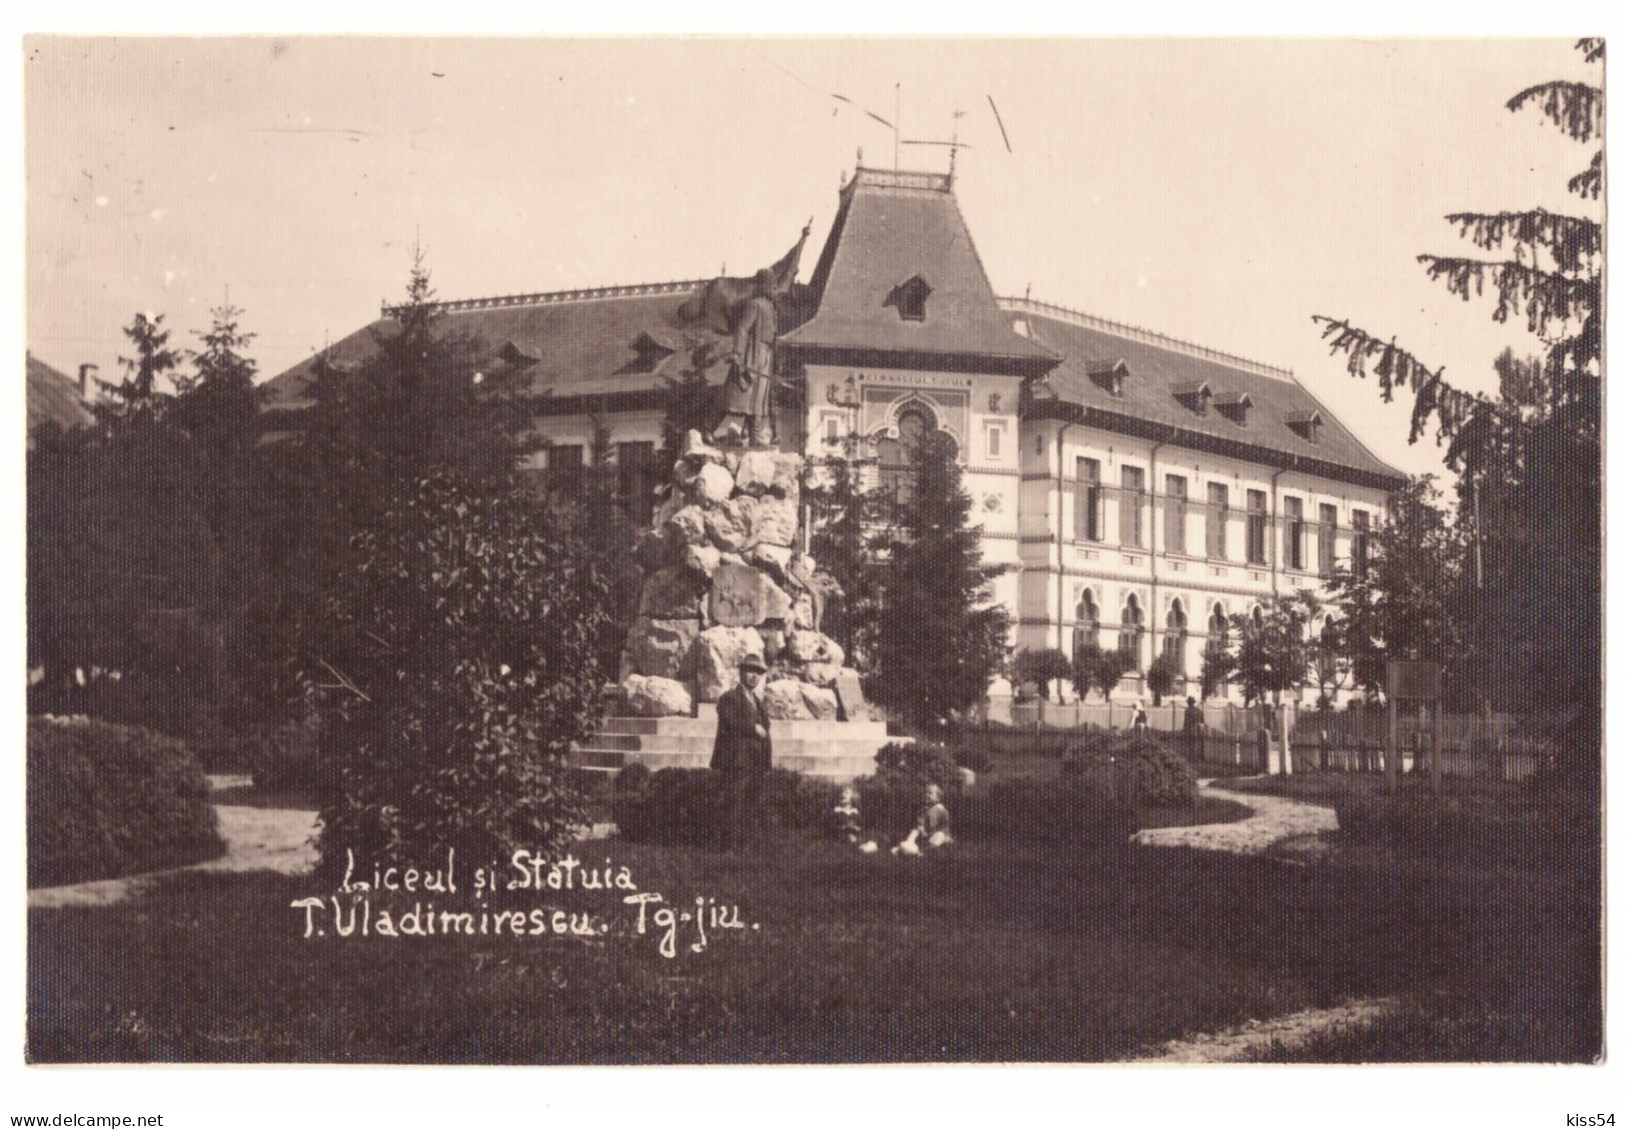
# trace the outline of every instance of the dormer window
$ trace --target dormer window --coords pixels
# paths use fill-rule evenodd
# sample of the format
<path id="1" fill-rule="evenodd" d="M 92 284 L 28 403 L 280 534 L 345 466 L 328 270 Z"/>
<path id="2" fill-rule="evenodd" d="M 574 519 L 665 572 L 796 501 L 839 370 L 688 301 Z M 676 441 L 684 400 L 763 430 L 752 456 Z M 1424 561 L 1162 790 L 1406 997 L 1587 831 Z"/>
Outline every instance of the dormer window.
<path id="1" fill-rule="evenodd" d="M 510 339 L 502 347 L 499 351 L 499 356 L 510 365 L 522 369 L 531 367 L 539 361 L 541 357 L 524 346 L 520 345 L 517 341 Z"/>
<path id="2" fill-rule="evenodd" d="M 1212 398 L 1212 404 L 1219 412 L 1232 422 L 1239 426 L 1247 427 L 1247 414 L 1252 405 L 1251 396 L 1246 393 L 1225 392 L 1216 394 Z"/>
<path id="3" fill-rule="evenodd" d="M 1126 362 L 1120 359 L 1109 361 L 1091 361 L 1086 364 L 1086 370 L 1091 380 L 1113 397 L 1121 397 L 1123 393 L 1123 379 L 1131 374 Z"/>
<path id="4" fill-rule="evenodd" d="M 634 340 L 632 347 L 636 354 L 636 359 L 621 371 L 625 373 L 653 373 L 663 361 L 677 352 L 679 343 L 665 338 L 665 335 L 658 336 L 648 331 L 644 331 Z"/>
<path id="5" fill-rule="evenodd" d="M 1310 443 L 1318 443 L 1322 419 L 1321 415 L 1318 410 L 1304 411 L 1287 413 L 1286 422 L 1293 430 Z"/>
<path id="6" fill-rule="evenodd" d="M 1176 399 L 1195 414 L 1205 416 L 1213 396 L 1212 388 L 1206 380 L 1176 385 L 1172 391 Z"/>
<path id="7" fill-rule="evenodd" d="M 895 286 L 883 304 L 897 309 L 899 315 L 903 320 L 924 321 L 926 300 L 932 292 L 932 287 L 918 274 Z"/>

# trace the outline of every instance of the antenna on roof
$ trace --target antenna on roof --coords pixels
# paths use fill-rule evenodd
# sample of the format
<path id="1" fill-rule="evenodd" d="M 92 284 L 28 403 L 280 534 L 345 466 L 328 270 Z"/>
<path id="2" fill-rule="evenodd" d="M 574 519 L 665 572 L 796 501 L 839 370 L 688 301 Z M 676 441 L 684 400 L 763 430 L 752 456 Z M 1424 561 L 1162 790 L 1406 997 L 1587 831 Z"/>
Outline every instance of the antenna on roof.
<path id="1" fill-rule="evenodd" d="M 899 144 L 948 147 L 950 151 L 950 162 L 948 175 L 950 189 L 955 176 L 957 153 L 960 149 L 969 149 L 974 147 L 958 138 L 959 119 L 965 115 L 965 111 L 955 110 L 952 115 L 955 121 L 950 141 L 915 139 L 904 139 Z"/>

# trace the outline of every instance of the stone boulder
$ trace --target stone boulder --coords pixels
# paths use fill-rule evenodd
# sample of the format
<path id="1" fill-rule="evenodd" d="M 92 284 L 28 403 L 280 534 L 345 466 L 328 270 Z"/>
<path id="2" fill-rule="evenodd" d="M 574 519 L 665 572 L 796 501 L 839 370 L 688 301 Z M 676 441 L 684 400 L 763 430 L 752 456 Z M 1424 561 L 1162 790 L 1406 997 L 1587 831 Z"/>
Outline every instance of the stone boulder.
<path id="1" fill-rule="evenodd" d="M 699 633 L 692 646 L 690 667 L 697 686 L 700 701 L 713 702 L 738 682 L 738 664 L 746 654 L 763 654 L 763 639 L 754 628 L 717 626 Z"/>
<path id="2" fill-rule="evenodd" d="M 707 542 L 705 511 L 697 505 L 686 505 L 671 516 L 665 527 L 669 535 L 682 544 L 703 544 Z"/>
<path id="3" fill-rule="evenodd" d="M 775 545 L 788 547 L 795 545 L 799 516 L 799 502 L 795 499 L 764 495 L 757 503 L 753 517 L 751 532 L 758 545 Z"/>
<path id="4" fill-rule="evenodd" d="M 797 630 L 789 633 L 786 643 L 786 654 L 793 661 L 812 664 L 830 664 L 840 669 L 844 661 L 844 651 L 833 639 L 812 630 Z"/>
<path id="5" fill-rule="evenodd" d="M 690 571 L 682 567 L 672 566 L 660 570 L 645 577 L 640 598 L 639 615 L 659 619 L 701 619 L 704 586 Z"/>
<path id="6" fill-rule="evenodd" d="M 702 465 L 694 480 L 692 488 L 693 495 L 700 504 L 707 508 L 716 507 L 727 501 L 733 493 L 734 479 L 722 465 L 708 462 Z"/>
<path id="7" fill-rule="evenodd" d="M 712 622 L 718 625 L 734 627 L 754 627 L 769 619 L 786 619 L 793 611 L 790 598 L 761 570 L 746 566 L 721 563 L 713 573 L 709 607 Z"/>
<path id="8" fill-rule="evenodd" d="M 792 679 L 781 679 L 767 684 L 762 693 L 763 708 L 770 718 L 777 720 L 838 720 L 838 702 L 833 691 Z"/>
<path id="9" fill-rule="evenodd" d="M 742 496 L 727 500 L 715 507 L 705 511 L 703 519 L 706 533 L 711 544 L 724 552 L 737 552 L 749 542 L 756 505 L 755 499 Z"/>
<path id="10" fill-rule="evenodd" d="M 803 663 L 800 668 L 804 681 L 818 687 L 833 688 L 844 669 L 839 664 L 826 662 Z"/>
<path id="11" fill-rule="evenodd" d="M 712 575 L 720 563 L 721 552 L 710 545 L 687 545 L 683 551 L 683 564 L 693 572 L 708 578 Z"/>
<path id="12" fill-rule="evenodd" d="M 632 667 L 631 673 L 674 680 L 681 676 L 693 641 L 701 630 L 698 619 L 659 619 L 640 616 L 628 631 L 625 654 Z"/>
<path id="13" fill-rule="evenodd" d="M 631 675 L 622 684 L 622 699 L 629 713 L 639 717 L 691 716 L 693 712 L 693 699 L 684 683 L 668 678 Z"/>
<path id="14" fill-rule="evenodd" d="M 686 432 L 679 454 L 681 459 L 691 463 L 712 463 L 721 464 L 723 460 L 723 452 L 706 441 L 699 430 L 691 429 Z"/>
<path id="15" fill-rule="evenodd" d="M 787 569 L 794 551 L 787 546 L 772 544 L 761 544 L 752 548 L 746 558 L 750 564 L 765 571 L 774 581 L 782 586 L 787 586 L 789 582 Z"/>
<path id="16" fill-rule="evenodd" d="M 737 486 L 741 493 L 759 497 L 768 492 L 783 498 L 798 498 L 803 458 L 798 454 L 770 451 L 749 451 L 743 455 L 736 476 Z"/>
<path id="17" fill-rule="evenodd" d="M 763 711 L 773 720 L 811 720 L 813 716 L 802 693 L 803 684 L 794 680 L 783 680 L 769 683 L 763 688 L 761 696 Z"/>

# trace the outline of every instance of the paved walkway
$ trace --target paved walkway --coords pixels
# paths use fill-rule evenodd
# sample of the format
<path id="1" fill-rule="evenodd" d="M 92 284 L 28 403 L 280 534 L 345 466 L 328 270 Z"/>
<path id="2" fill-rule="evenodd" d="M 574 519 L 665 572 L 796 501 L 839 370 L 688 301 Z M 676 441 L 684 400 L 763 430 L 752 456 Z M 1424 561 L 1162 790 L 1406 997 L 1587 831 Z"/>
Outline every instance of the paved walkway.
<path id="1" fill-rule="evenodd" d="M 1325 851 L 1320 834 L 1338 830 L 1335 812 L 1331 808 L 1280 797 L 1244 793 L 1213 787 L 1213 780 L 1200 781 L 1201 794 L 1207 797 L 1234 801 L 1253 809 L 1254 815 L 1239 822 L 1142 830 L 1133 837 L 1136 843 L 1149 846 L 1181 846 L 1251 855 L 1261 854 L 1273 848 L 1283 848 L 1311 855 Z"/>

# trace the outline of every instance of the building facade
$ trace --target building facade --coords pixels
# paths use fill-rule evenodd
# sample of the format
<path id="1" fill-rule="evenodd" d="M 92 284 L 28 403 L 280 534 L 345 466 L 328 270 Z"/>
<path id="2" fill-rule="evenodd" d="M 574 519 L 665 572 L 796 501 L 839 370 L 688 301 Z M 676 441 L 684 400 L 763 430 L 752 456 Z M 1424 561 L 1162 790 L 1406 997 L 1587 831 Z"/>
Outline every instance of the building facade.
<path id="1" fill-rule="evenodd" d="M 988 563 L 1007 566 L 992 594 L 1013 613 L 1016 646 L 1074 651 L 1084 642 L 1126 651 L 1138 673 L 1123 679 L 1119 697 L 1143 693 L 1143 672 L 1161 655 L 1196 686 L 1204 644 L 1234 614 L 1248 614 L 1270 597 L 1320 589 L 1336 562 L 1358 562 L 1403 475 L 1376 458 L 1286 371 L 1039 302 L 996 298 L 946 175 L 859 168 L 843 188 L 830 234 L 807 284 L 793 283 L 801 245 L 775 267 L 781 316 L 774 367 L 783 384 L 777 443 L 818 463 L 863 451 L 870 484 L 906 473 L 910 440 L 925 429 L 947 434 L 956 446 Z M 593 460 L 595 428 L 606 423 L 622 496 L 631 516 L 648 522 L 664 469 L 654 463 L 670 384 L 698 362 L 715 384 L 726 374 L 724 326 L 713 316 L 718 279 L 443 303 L 449 327 L 485 341 L 491 365 L 524 369 L 537 396 L 536 426 L 552 443 L 537 465 L 565 491 Z M 272 407 L 297 409 L 312 375 L 308 361 L 272 381 Z M 352 360 L 390 319 L 340 341 L 333 352 Z"/>

